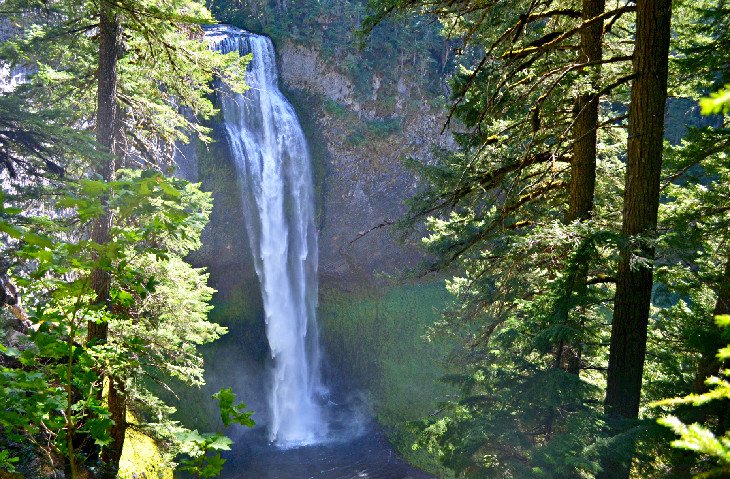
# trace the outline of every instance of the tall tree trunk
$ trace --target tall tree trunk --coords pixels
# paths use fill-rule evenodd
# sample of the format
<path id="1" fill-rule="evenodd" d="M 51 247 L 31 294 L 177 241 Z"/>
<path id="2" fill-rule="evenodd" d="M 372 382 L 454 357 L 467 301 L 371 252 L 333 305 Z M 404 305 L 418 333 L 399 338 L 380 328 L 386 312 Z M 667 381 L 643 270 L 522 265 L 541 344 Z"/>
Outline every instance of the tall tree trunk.
<path id="1" fill-rule="evenodd" d="M 125 435 L 127 427 L 126 416 L 126 391 L 123 377 L 119 379 L 113 377 L 109 379 L 109 390 L 107 401 L 110 414 L 115 423 L 110 432 L 112 442 L 110 446 L 104 449 L 102 458 L 107 466 L 105 473 L 105 477 L 112 479 L 116 478 L 123 447 Z"/>
<path id="2" fill-rule="evenodd" d="M 98 166 L 97 172 L 106 180 L 113 179 L 119 149 L 117 142 L 120 129 L 118 108 L 116 99 L 118 82 L 117 65 L 121 50 L 121 27 L 118 15 L 110 3 L 101 0 L 99 12 L 99 58 L 97 84 L 96 140 L 108 155 L 108 159 Z M 126 399 L 122 380 L 115 378 L 108 378 L 108 407 L 114 422 L 110 432 L 113 442 L 104 448 L 101 459 L 106 463 L 102 477 L 115 479 L 123 446 L 126 429 Z M 91 285 L 96 295 L 96 301 L 111 312 L 110 290 L 111 272 L 102 268 L 95 268 L 91 273 Z M 108 199 L 102 198 L 106 211 L 92 226 L 91 239 L 98 244 L 105 244 L 109 242 L 112 223 L 112 213 L 106 208 Z M 108 337 L 108 322 L 96 323 L 91 321 L 88 325 L 88 334 L 87 338 L 90 343 L 104 343 Z"/>
<path id="3" fill-rule="evenodd" d="M 99 60 L 97 76 L 97 96 L 96 139 L 107 158 L 97 166 L 97 173 L 105 180 L 109 181 L 113 179 L 117 154 L 118 110 L 116 102 L 117 82 L 118 84 L 117 63 L 120 47 L 121 30 L 117 16 L 108 3 L 102 1 L 100 5 Z M 109 271 L 101 268 L 95 268 L 91 273 L 90 284 L 96 295 L 97 303 L 111 308 L 109 292 L 110 288 L 111 276 Z M 108 198 L 102 198 L 104 212 L 92 225 L 91 239 L 97 244 L 107 244 L 110 240 L 112 216 L 107 207 Z M 100 323 L 90 322 L 88 326 L 88 341 L 106 342 L 109 326 L 104 322 Z"/>
<path id="4" fill-rule="evenodd" d="M 571 178 L 569 186 L 568 208 L 563 222 L 569 224 L 575 221 L 585 221 L 591 217 L 594 201 L 596 173 L 597 139 L 599 108 L 599 98 L 594 92 L 598 90 L 599 71 L 590 72 L 593 92 L 582 93 L 576 99 L 574 105 L 575 118 L 572 129 L 573 143 L 573 155 L 571 163 Z M 578 63 L 584 63 L 602 60 L 603 21 L 599 21 L 581 31 Z M 580 345 L 561 340 L 555 347 L 552 369 L 562 369 L 574 375 L 579 375 L 582 352 Z M 585 261 L 574 272 L 566 291 L 570 296 L 576 293 L 581 294 L 585 292 L 588 273 L 588 265 Z M 605 8 L 605 0 L 582 0 L 582 20 L 585 22 L 603 13 Z M 557 413 L 557 408 L 553 408 L 547 416 L 545 424 L 545 437 L 548 441 L 552 436 L 554 423 Z M 559 306 L 558 321 L 567 324 L 570 316 L 570 304 Z"/>
<path id="5" fill-rule="evenodd" d="M 574 105 L 575 118 L 572 130 L 573 144 L 573 154 L 571 164 L 571 178 L 569 186 L 568 208 L 564 220 L 566 224 L 590 219 L 593 210 L 596 179 L 597 141 L 599 110 L 599 99 L 595 92 L 599 90 L 600 65 L 596 65 L 595 70 L 588 73 L 591 77 L 592 92 L 582 93 L 576 99 Z M 599 62 L 602 58 L 603 21 L 597 21 L 581 31 L 578 63 Z M 557 347 L 554 366 L 577 375 L 580 371 L 581 350 L 579 346 L 561 342 Z M 586 261 L 575 270 L 574 276 L 570 281 L 569 292 L 581 294 L 585 292 L 588 273 L 588 265 Z M 582 0 L 582 20 L 585 22 L 602 14 L 605 9 L 605 0 Z M 570 311 L 567 306 L 560 313 L 563 322 L 567 324 Z"/>
<path id="6" fill-rule="evenodd" d="M 605 405 L 607 414 L 616 418 L 633 419 L 638 418 L 653 278 L 654 247 L 645 241 L 654 237 L 657 224 L 660 188 L 665 109 L 667 94 L 668 60 L 670 38 L 671 0 L 637 0 L 636 39 L 633 60 L 633 71 L 635 78 L 632 88 L 629 121 L 627 163 L 624 198 L 622 234 L 632 243 L 622 249 L 617 278 L 617 285 L 612 324 Z M 628 478 L 630 468 L 629 464 L 615 464 L 603 472 L 602 478 Z M 646 262 L 635 262 L 635 255 L 645 258 Z"/>
<path id="7" fill-rule="evenodd" d="M 594 202 L 596 175 L 597 136 L 599 111 L 599 99 L 594 92 L 598 90 L 598 81 L 600 70 L 600 64 L 595 71 L 589 73 L 592 77 L 591 83 L 593 92 L 580 94 L 576 100 L 574 106 L 576 115 L 572 132 L 573 140 L 573 157 L 571 163 L 571 179 L 569 187 L 568 211 L 565 218 L 565 223 L 570 223 L 576 220 L 586 220 L 590 218 Z M 580 51 L 578 63 L 599 62 L 602 58 L 603 21 L 598 21 L 581 31 L 580 38 Z M 582 17 L 584 22 L 596 17 L 603 13 L 605 9 L 605 0 L 582 0 Z"/>

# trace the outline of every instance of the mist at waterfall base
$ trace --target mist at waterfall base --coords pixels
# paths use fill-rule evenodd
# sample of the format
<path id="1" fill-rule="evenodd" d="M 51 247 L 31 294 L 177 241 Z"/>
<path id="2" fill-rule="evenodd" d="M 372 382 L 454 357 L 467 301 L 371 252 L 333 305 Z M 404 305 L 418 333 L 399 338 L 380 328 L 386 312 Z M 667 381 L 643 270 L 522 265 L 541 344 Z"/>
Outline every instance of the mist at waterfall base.
<path id="1" fill-rule="evenodd" d="M 305 138 L 293 107 L 279 90 L 274 48 L 269 38 L 226 26 L 206 28 L 206 37 L 213 49 L 252 55 L 246 79 L 250 89 L 239 95 L 220 85 L 218 95 L 225 133 L 217 140 L 226 145 L 228 155 L 235 168 L 243 215 L 238 237 L 246 237 L 245 246 L 236 238 L 242 262 L 253 263 L 260 291 L 260 306 L 265 324 L 259 334 L 265 337 L 264 379 L 253 361 L 243 361 L 239 367 L 228 358 L 212 369 L 209 382 L 231 387 L 255 412 L 256 427 L 252 430 L 240 428 L 227 431 L 234 440 L 233 450 L 223 454 L 226 460 L 222 477 L 240 479 L 278 479 L 367 477 L 393 479 L 430 477 L 410 467 L 397 456 L 372 417 L 362 394 L 337 375 L 337 365 L 325 360 L 326 355 L 320 348 L 316 318 L 317 294 L 317 245 L 312 168 Z M 236 336 L 252 333 L 233 326 L 215 354 L 225 356 L 236 349 Z M 241 350 L 231 356 L 240 357 Z"/>

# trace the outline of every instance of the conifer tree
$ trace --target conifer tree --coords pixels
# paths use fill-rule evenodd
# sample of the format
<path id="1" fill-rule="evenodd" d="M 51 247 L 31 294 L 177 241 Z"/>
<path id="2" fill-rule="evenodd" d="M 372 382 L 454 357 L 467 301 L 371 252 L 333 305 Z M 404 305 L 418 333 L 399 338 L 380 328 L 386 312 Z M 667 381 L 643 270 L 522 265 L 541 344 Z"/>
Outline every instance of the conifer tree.
<path id="1" fill-rule="evenodd" d="M 452 83 L 456 97 L 451 112 L 468 130 L 457 135 L 462 150 L 456 154 L 446 153 L 437 167 L 418 167 L 431 186 L 414 201 L 414 216 L 436 214 L 430 222 L 429 248 L 439 256 L 435 269 L 456 263 L 464 272 L 449 285 L 461 303 L 445 318 L 451 332 L 467 335 L 464 354 L 473 374 L 450 377 L 463 386 L 464 398 L 442 419 L 429 426 L 423 444 L 439 452 L 447 465 L 472 477 L 490 473 L 528 477 L 531 466 L 555 477 L 565 477 L 598 467 L 585 449 L 597 430 L 590 425 L 598 411 L 585 405 L 597 400 L 596 378 L 592 371 L 577 378 L 585 366 L 592 370 L 601 351 L 603 314 L 600 306 L 610 296 L 612 276 L 608 260 L 614 222 L 606 201 L 615 191 L 615 152 L 621 136 L 609 128 L 620 125 L 622 114 L 599 109 L 600 99 L 612 94 L 618 100 L 631 74 L 625 70 L 630 56 L 622 31 L 632 30 L 624 16 L 634 9 L 630 4 L 606 11 L 603 2 L 586 1 L 579 4 L 492 2 L 485 4 L 465 1 L 436 3 L 402 2 L 378 4 L 374 21 L 392 11 L 419 7 L 440 17 L 447 35 L 462 35 L 467 45 L 463 68 Z M 608 174 L 598 200 L 599 212 L 593 216 L 597 164 Z M 551 399 L 534 402 L 531 391 L 539 391 Z M 560 454 L 576 459 L 559 461 Z M 598 150 L 599 134 L 604 145 Z M 481 457 L 496 458 L 482 463 Z"/>
<path id="2" fill-rule="evenodd" d="M 209 117 L 214 112 L 209 97 L 214 73 L 219 75 L 240 91 L 245 61 L 236 54 L 223 55 L 210 51 L 202 40 L 202 25 L 214 21 L 203 5 L 194 1 L 175 2 L 141 1 L 91 1 L 82 3 L 62 0 L 44 4 L 40 10 L 34 1 L 18 0 L 5 3 L 9 21 L 17 21 L 18 33 L 3 43 L 4 58 L 13 65 L 22 66 L 32 72 L 30 83 L 19 90 L 35 108 L 42 109 L 47 104 L 65 113 L 66 126 L 80 129 L 93 124 L 97 152 L 87 156 L 97 177 L 109 182 L 114 179 L 116 169 L 129 164 L 157 165 L 162 169 L 168 170 L 176 141 L 185 141 L 188 135 L 195 133 L 205 139 L 206 130 L 197 119 Z M 107 379 L 106 399 L 112 420 L 109 432 L 112 440 L 102 446 L 103 477 L 115 477 L 125 437 L 127 402 L 125 386 L 128 379 L 100 369 L 100 374 Z M 90 281 L 100 307 L 112 310 L 110 288 L 115 279 L 111 266 L 99 256 L 95 268 L 90 271 Z M 97 217 L 91 230 L 91 240 L 102 246 L 110 241 L 114 218 L 105 206 L 109 200 L 105 193 L 101 198 L 104 213 Z M 101 346 L 109 339 L 109 322 L 92 320 L 87 323 L 87 344 Z M 191 114 L 183 114 L 183 108 L 188 108 Z"/>
<path id="3" fill-rule="evenodd" d="M 573 434 L 601 434 L 586 424 L 598 425 L 600 410 L 589 407 L 593 416 L 574 415 L 597 397 L 588 394 L 581 403 L 556 408 L 520 400 L 527 394 L 516 377 L 527 377 L 542 394 L 556 386 L 540 382 L 538 371 L 546 367 L 582 374 L 591 386 L 602 387 L 600 372 L 606 350 L 599 346 L 609 338 L 603 324 L 611 318 L 607 303 L 616 301 L 616 316 L 613 328 L 607 409 L 623 419 L 638 417 L 649 311 L 659 202 L 663 127 L 668 73 L 670 4 L 638 3 L 644 9 L 636 28 L 660 28 L 660 33 L 636 35 L 644 44 L 604 61 L 601 50 L 589 50 L 591 33 L 602 38 L 602 50 L 617 52 L 608 40 L 616 29 L 630 36 L 635 24 L 602 9 L 597 3 L 584 2 L 578 10 L 583 17 L 580 52 L 599 61 L 582 80 L 585 90 L 599 94 L 577 94 L 571 129 L 574 141 L 570 161 L 568 191 L 561 208 L 559 191 L 524 195 L 527 188 L 511 178 L 560 178 L 544 165 L 505 161 L 499 135 L 489 135 L 500 125 L 520 147 L 529 150 L 559 143 L 553 136 L 538 134 L 553 122 L 557 123 L 567 109 L 550 105 L 550 96 L 539 90 L 541 66 L 538 59 L 531 58 L 524 64 L 534 76 L 525 79 L 504 60 L 555 48 L 570 30 L 554 18 L 534 27 L 543 35 L 525 46 L 499 50 L 499 41 L 519 41 L 521 35 L 529 35 L 530 19 L 543 18 L 521 5 L 479 4 L 467 2 L 425 3 L 409 2 L 375 3 L 375 22 L 381 16 L 413 7 L 440 16 L 449 35 L 463 35 L 468 44 L 486 49 L 484 60 L 466 58 L 474 67 L 456 75 L 453 113 L 470 129 L 468 134 L 458 134 L 463 153 L 449 156 L 439 167 L 419 167 L 432 187 L 415 201 L 415 213 L 428 214 L 450 211 L 450 215 L 431 220 L 428 244 L 447 265 L 456 259 L 464 275 L 450 283 L 459 304 L 445 319 L 453 332 L 466 335 L 465 348 L 478 366 L 476 374 L 451 377 L 464 387 L 465 398 L 439 420 L 429 423 L 422 445 L 438 453 L 446 464 L 467 476 L 500 470 L 509 461 L 537 464 L 536 456 L 516 434 L 499 436 L 499 431 L 517 431 L 529 424 L 530 433 L 547 439 L 545 449 L 564 459 L 578 445 L 553 436 L 554 417 L 575 414 L 557 429 Z M 596 138 L 577 131 L 601 130 L 631 116 L 628 149 L 624 138 L 603 135 L 603 152 L 614 151 L 621 160 L 625 148 L 629 155 L 625 191 L 615 182 L 624 180 L 615 173 L 600 177 L 598 193 L 592 191 L 597 156 L 600 164 L 601 150 L 591 152 Z M 605 477 L 627 477 L 633 434 L 621 435 L 629 423 L 613 422 L 612 438 L 603 462 Z M 679 191 L 673 185 L 722 146 L 718 143 L 701 150 L 696 143 L 672 153 L 681 160 L 664 176 L 668 191 Z M 564 213 L 563 223 L 576 222 L 577 230 L 563 229 L 552 234 L 576 241 L 572 251 L 559 248 L 560 239 L 545 244 L 545 219 L 559 207 Z M 696 60 L 688 77 L 707 67 L 716 76 L 722 61 L 715 55 L 724 37 L 721 26 L 708 36 L 705 67 L 697 65 L 697 50 L 686 58 Z M 610 93 L 629 106 L 630 114 L 588 121 L 594 111 L 609 113 L 608 102 L 599 107 L 598 99 Z M 597 290 L 596 286 L 616 282 L 613 259 L 614 243 L 623 255 L 618 277 L 623 283 L 614 300 L 611 286 Z M 581 452 L 584 463 L 571 470 L 598 475 L 594 447 Z M 627 197 L 622 218 L 603 208 L 607 186 L 609 202 L 622 193 Z M 535 351 L 553 354 L 552 362 L 539 358 L 524 337 L 531 335 L 552 346 Z M 683 212 L 682 224 L 695 226 L 702 216 L 691 208 Z M 632 100 L 615 94 L 618 86 L 633 80 Z M 536 102 L 514 94 L 525 84 L 533 85 Z M 682 19 L 700 30 L 722 22 L 694 21 L 695 16 Z M 510 27 L 509 15 L 522 10 L 514 29 L 495 27 L 500 21 Z M 707 179 L 723 177 L 712 161 L 706 164 Z M 711 281 L 719 302 L 722 297 L 722 273 Z M 676 261 L 676 250 L 662 249 L 661 263 Z M 474 456 L 494 455 L 494 465 L 473 463 Z M 514 81 L 508 93 L 501 92 L 500 73 Z M 569 5 L 551 12 L 549 5 L 545 16 L 571 15 Z M 525 324 L 547 317 L 541 333 Z M 551 65 L 558 71 L 562 55 L 551 51 Z M 567 76 L 564 85 L 581 86 L 581 77 Z M 696 254 L 703 245 L 684 243 L 684 251 Z M 520 134 L 519 119 L 528 124 L 534 135 Z M 518 191 L 525 202 L 509 203 L 511 191 Z M 626 58 L 633 58 L 632 72 L 619 67 Z M 673 234 L 690 236 L 677 222 Z M 653 440 L 646 436 L 639 447 L 650 448 Z M 660 315 L 672 315 L 676 305 L 671 304 Z M 521 339 L 529 352 L 512 347 Z M 543 463 L 541 473 L 558 470 Z M 591 322 L 590 304 L 599 305 Z M 591 215 L 592 201 L 597 200 L 598 212 Z M 619 237 L 616 218 L 624 223 Z M 725 254 L 713 256 L 725 265 Z M 648 17 L 663 25 L 647 25 Z M 665 345 L 653 344 L 659 355 Z M 525 248 L 526 243 L 536 247 L 541 253 Z M 514 422 L 515 417 L 524 417 L 522 426 Z M 640 282 L 628 287 L 628 277 Z M 564 469 L 557 477 L 569 477 Z M 518 477 L 531 475 L 523 469 Z"/>
<path id="4" fill-rule="evenodd" d="M 627 418 L 637 418 L 639 409 L 642 374 L 646 348 L 646 338 L 652 287 L 652 265 L 654 250 L 650 243 L 655 234 L 659 204 L 665 110 L 667 91 L 671 11 L 671 1 L 638 1 L 637 6 L 637 35 L 633 63 L 633 79 L 629 117 L 629 129 L 626 180 L 624 198 L 622 234 L 632 238 L 633 246 L 622 249 L 622 257 L 618 271 L 616 296 L 613 315 L 606 404 L 607 412 Z"/>

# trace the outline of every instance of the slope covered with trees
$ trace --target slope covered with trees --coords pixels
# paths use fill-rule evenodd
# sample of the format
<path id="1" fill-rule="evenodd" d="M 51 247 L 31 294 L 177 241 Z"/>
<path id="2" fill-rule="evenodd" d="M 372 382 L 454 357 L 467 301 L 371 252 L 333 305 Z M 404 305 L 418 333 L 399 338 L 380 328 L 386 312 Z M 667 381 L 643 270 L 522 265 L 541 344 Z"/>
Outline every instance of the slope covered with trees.
<path id="1" fill-rule="evenodd" d="M 694 5 L 647 1 L 631 3 L 575 2 L 424 2 L 409 0 L 373 3 L 366 29 L 396 11 L 434 14 L 449 34 L 461 39 L 465 48 L 460 72 L 451 80 L 454 93 L 451 114 L 466 126 L 459 153 L 445 153 L 437 165 L 416 165 L 429 184 L 413 201 L 409 224 L 425 219 L 431 233 L 424 241 L 436 258 L 431 268 L 458 272 L 448 283 L 457 303 L 433 332 L 458 336 L 463 346 L 452 354 L 464 371 L 446 378 L 462 386 L 462 395 L 434 418 L 424 420 L 420 443 L 461 477 L 686 477 L 711 467 L 711 462 L 667 448 L 666 431 L 653 424 L 657 411 L 647 407 L 654 399 L 706 389 L 705 380 L 723 367 L 714 354 L 725 341 L 712 316 L 724 313 L 727 216 L 722 200 L 727 147 L 724 141 L 727 117 L 716 117 L 710 126 L 690 129 L 680 146 L 663 146 L 668 88 L 696 98 L 717 90 L 725 81 L 727 51 L 722 48 L 727 9 L 723 2 Z M 722 435 L 726 429 L 726 404 L 720 399 L 703 415 L 694 410 L 676 411 Z M 722 93 L 703 101 L 706 114 L 722 113 Z M 696 200 L 709 209 L 701 212 L 688 206 Z"/>

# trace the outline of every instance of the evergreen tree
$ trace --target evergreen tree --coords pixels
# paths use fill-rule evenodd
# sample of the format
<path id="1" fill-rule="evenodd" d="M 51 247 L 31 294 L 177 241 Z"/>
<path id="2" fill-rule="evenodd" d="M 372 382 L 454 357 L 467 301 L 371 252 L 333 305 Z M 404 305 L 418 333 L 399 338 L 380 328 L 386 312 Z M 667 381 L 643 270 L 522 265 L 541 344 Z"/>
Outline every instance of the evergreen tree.
<path id="1" fill-rule="evenodd" d="M 443 3 L 395 2 L 376 5 L 374 21 L 394 10 L 421 7 L 439 16 L 449 35 L 463 35 L 467 48 L 462 71 L 452 83 L 455 92 L 452 113 L 469 131 L 456 134 L 462 148 L 458 154 L 444 153 L 440 165 L 419 168 L 431 186 L 414 201 L 414 217 L 432 214 L 428 246 L 440 259 L 434 270 L 457 263 L 463 273 L 449 284 L 461 304 L 445 318 L 449 332 L 466 337 L 462 359 L 474 373 L 452 378 L 464 385 L 464 399 L 450 408 L 448 415 L 427 428 L 424 444 L 439 452 L 446 464 L 472 478 L 490 473 L 520 477 L 568 477 L 596 470 L 595 454 L 589 451 L 597 431 L 596 422 L 600 377 L 593 372 L 602 353 L 605 302 L 612 292 L 610 262 L 615 236 L 614 205 L 620 135 L 621 113 L 599 108 L 601 97 L 621 98 L 630 75 L 625 69 L 629 58 L 623 31 L 632 31 L 624 16 L 633 10 L 631 5 L 605 11 L 603 3 L 586 1 L 579 4 L 493 2 L 488 4 L 469 2 Z M 607 177 L 596 192 L 597 168 Z M 539 400 L 526 391 L 542 391 Z"/>
<path id="2" fill-rule="evenodd" d="M 97 177 L 109 182 L 114 179 L 116 169 L 126 164 L 152 164 L 166 169 L 171 160 L 175 141 L 185 141 L 192 132 L 205 138 L 206 131 L 197 121 L 214 113 L 209 97 L 214 73 L 229 82 L 237 90 L 243 88 L 242 75 L 246 59 L 239 58 L 237 54 L 223 55 L 210 51 L 201 39 L 201 25 L 213 22 L 212 18 L 202 4 L 191 1 L 175 2 L 140 1 L 118 2 L 68 2 L 63 0 L 44 4 L 42 9 L 33 1 L 19 0 L 5 3 L 11 21 L 17 21 L 18 33 L 3 43 L 2 50 L 5 59 L 32 72 L 30 83 L 19 88 L 12 96 L 24 96 L 29 104 L 40 110 L 47 104 L 62 112 L 67 126 L 82 130 L 93 124 L 97 152 L 87 156 Z M 125 438 L 128 376 L 100 365 L 96 372 L 106 381 L 105 401 L 112 420 L 108 423 L 111 440 L 100 444 L 104 477 L 115 477 Z M 90 272 L 90 286 L 95 293 L 97 306 L 110 312 L 113 308 L 112 290 L 117 273 L 98 251 L 95 266 Z M 89 238 L 97 245 L 107 245 L 112 239 L 115 226 L 111 209 L 106 208 L 114 191 L 101 190 L 100 197 L 102 214 L 96 216 Z M 109 340 L 109 321 L 90 320 L 86 326 L 88 345 L 103 347 Z"/>
<path id="3" fill-rule="evenodd" d="M 421 445 L 435 451 L 446 465 L 468 478 L 494 474 L 506 477 L 628 476 L 632 456 L 640 459 L 639 470 L 660 476 L 668 470 L 650 466 L 651 455 L 661 455 L 656 430 L 627 420 L 639 414 L 655 260 L 659 267 L 663 297 L 653 318 L 647 401 L 687 384 L 687 364 L 714 371 L 719 365 L 712 357 L 720 337 L 709 320 L 701 329 L 706 340 L 699 348 L 697 324 L 681 313 L 682 304 L 708 319 L 713 311 L 706 300 L 691 306 L 690 273 L 711 264 L 701 285 L 722 303 L 723 266 L 728 258 L 716 238 L 724 237 L 724 207 L 703 209 L 692 204 L 724 204 L 714 186 L 723 183 L 724 129 L 708 128 L 690 133 L 686 144 L 670 150 L 671 162 L 661 181 L 664 116 L 669 62 L 669 4 L 637 3 L 637 25 L 623 15 L 633 10 L 603 12 L 600 5 L 584 2 L 580 7 L 527 4 L 400 2 L 375 2 L 373 22 L 393 12 L 414 9 L 439 15 L 449 34 L 465 38 L 467 46 L 476 47 L 463 61 L 469 65 L 453 81 L 455 100 L 452 112 L 469 132 L 457 134 L 462 150 L 456 154 L 445 153 L 437 166 L 417 166 L 428 182 L 426 191 L 414 200 L 414 216 L 431 215 L 427 245 L 440 258 L 434 269 L 457 265 L 457 276 L 448 284 L 458 302 L 435 329 L 462 337 L 465 351 L 457 352 L 470 372 L 447 378 L 463 385 L 463 400 L 448 404 L 439 419 L 427 422 Z M 689 68 L 681 92 L 696 94 L 698 71 L 717 77 L 725 60 L 716 55 L 724 41 L 722 5 L 711 16 L 681 5 L 680 41 Z M 508 143 L 515 158 L 521 153 L 568 144 L 573 154 L 540 162 L 511 161 L 503 148 Z M 604 387 L 610 303 L 615 303 L 606 406 L 612 416 L 611 428 L 603 430 L 599 400 Z M 559 19 L 577 19 L 580 54 L 600 60 L 593 66 L 572 63 L 569 45 L 559 43 L 573 32 Z M 657 218 L 661 195 L 671 214 L 657 234 Z M 718 225 L 701 240 L 691 242 L 698 224 Z M 665 340 L 679 333 L 683 353 L 675 356 Z M 603 128 L 619 126 L 629 116 L 629 137 Z M 557 71 L 560 80 L 541 90 L 541 81 Z M 622 95 L 621 85 L 633 80 L 631 101 Z M 646 21 L 662 21 L 661 34 L 637 31 L 657 27 Z M 616 216 L 616 198 L 626 195 L 622 216 Z M 635 53 L 625 51 L 636 27 Z M 556 180 L 564 181 L 553 190 L 536 190 Z M 540 65 L 540 54 L 550 55 L 550 64 Z M 624 69 L 626 57 L 634 59 L 631 72 Z M 667 454 L 664 460 L 682 462 L 678 455 Z M 687 32 L 691 29 L 704 31 L 704 39 Z M 573 99 L 576 109 L 565 108 L 565 99 Z M 615 298 L 612 283 L 623 282 Z M 591 120 L 594 106 L 603 119 Z M 569 168 L 557 169 L 560 159 L 569 163 Z M 576 382 L 559 373 L 578 374 Z M 609 437 L 594 444 L 595 437 L 606 433 Z M 597 139 L 579 131 L 598 131 Z M 618 275 L 613 262 L 620 251 Z M 555 91 L 563 103 L 550 101 Z M 626 179 L 622 178 L 624 158 L 627 162 Z M 602 453 L 603 473 L 596 461 Z M 519 93 L 523 87 L 535 100 Z M 608 50 L 616 55 L 601 61 Z M 572 130 L 572 144 L 564 134 Z M 511 58 L 526 59 L 511 65 Z"/>
<path id="4" fill-rule="evenodd" d="M 629 117 L 629 131 L 624 196 L 622 233 L 631 243 L 623 248 L 617 276 L 617 284 L 612 324 L 605 405 L 608 415 L 628 419 L 638 418 L 641 395 L 642 378 L 646 352 L 646 341 L 653 282 L 654 247 L 650 244 L 655 237 L 659 205 L 665 111 L 667 94 L 671 9 L 671 1 L 638 1 L 637 6 L 637 30 L 633 61 L 633 79 Z M 603 463 L 603 471 L 599 477 L 620 478 L 629 476 L 629 466 L 609 461 Z"/>
<path id="5" fill-rule="evenodd" d="M 721 376 L 722 363 L 715 355 L 727 342 L 727 332 L 715 324 L 714 317 L 727 312 L 730 293 L 727 289 L 729 259 L 726 239 L 730 224 L 726 186 L 728 180 L 727 158 L 728 146 L 727 111 L 722 102 L 707 94 L 721 89 L 728 82 L 727 53 L 727 11 L 723 2 L 708 1 L 685 6 L 690 11 L 676 16 L 680 35 L 677 41 L 679 54 L 672 65 L 680 93 L 699 99 L 703 114 L 713 115 L 709 124 L 690 129 L 681 144 L 670 147 L 666 152 L 666 165 L 663 181 L 664 200 L 660 206 L 657 274 L 655 287 L 660 298 L 674 299 L 663 307 L 656 319 L 654 337 L 650 339 L 650 349 L 662 351 L 660 344 L 672 344 L 674 352 L 667 351 L 649 362 L 649 368 L 665 371 L 666 381 L 649 381 L 646 400 L 657 400 L 667 396 L 700 395 L 708 391 L 707 378 Z M 717 401 L 690 408 L 677 403 L 678 407 L 670 412 L 685 422 L 701 424 L 719 436 L 728 428 L 727 402 Z M 663 452 L 671 466 L 663 473 L 670 477 L 687 477 L 707 470 L 709 464 L 690 454 Z"/>

